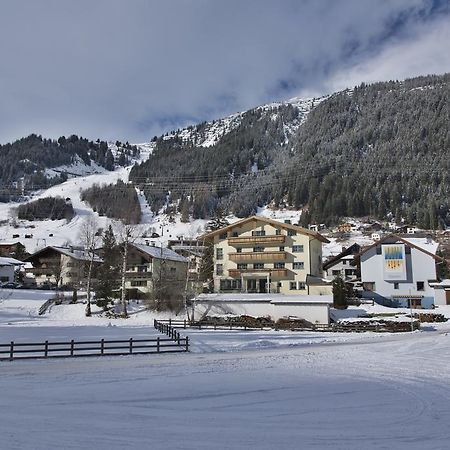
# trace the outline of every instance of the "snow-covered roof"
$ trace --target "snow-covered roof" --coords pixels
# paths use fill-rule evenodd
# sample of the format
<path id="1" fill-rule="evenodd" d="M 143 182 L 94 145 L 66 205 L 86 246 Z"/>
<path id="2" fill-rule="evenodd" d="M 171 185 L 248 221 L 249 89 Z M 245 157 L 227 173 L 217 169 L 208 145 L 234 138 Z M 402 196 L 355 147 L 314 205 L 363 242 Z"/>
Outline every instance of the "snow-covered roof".
<path id="1" fill-rule="evenodd" d="M 450 288 L 450 279 L 445 279 L 439 282 L 431 282 L 428 284 L 432 287 L 445 288 Z"/>
<path id="2" fill-rule="evenodd" d="M 252 294 L 246 293 L 217 293 L 215 294 L 201 294 L 194 299 L 199 302 L 241 302 L 264 303 L 272 303 L 279 304 L 283 303 L 296 304 L 333 304 L 333 295 L 288 295 L 276 293 L 271 294 L 271 293 Z"/>
<path id="3" fill-rule="evenodd" d="M 132 244 L 134 247 L 150 256 L 157 259 L 162 259 L 181 262 L 189 262 L 186 258 L 178 254 L 172 250 L 167 248 L 162 247 L 150 246 L 139 244 Z"/>
<path id="4" fill-rule="evenodd" d="M 25 265 L 25 263 L 14 258 L 8 257 L 0 257 L 0 265 L 4 266 L 9 265 Z"/>
<path id="5" fill-rule="evenodd" d="M 64 255 L 68 256 L 77 260 L 89 260 L 91 259 L 91 255 L 89 253 L 82 249 L 71 247 L 68 248 L 64 247 L 56 247 L 52 246 L 49 248 L 52 248 Z M 101 258 L 96 255 L 94 255 L 94 257 L 93 261 L 96 262 L 104 262 Z"/>
<path id="6" fill-rule="evenodd" d="M 26 259 L 28 260 L 41 253 L 49 249 L 53 250 L 64 255 L 72 258 L 76 260 L 87 261 L 91 260 L 91 255 L 87 252 L 85 250 L 74 247 L 66 247 L 48 246 L 38 251 Z M 93 261 L 101 263 L 103 261 L 99 256 L 95 255 Z"/>
<path id="7" fill-rule="evenodd" d="M 411 238 L 407 237 L 409 238 L 402 238 L 406 241 L 432 254 L 436 254 L 437 251 L 439 246 L 439 243 L 427 238 Z"/>

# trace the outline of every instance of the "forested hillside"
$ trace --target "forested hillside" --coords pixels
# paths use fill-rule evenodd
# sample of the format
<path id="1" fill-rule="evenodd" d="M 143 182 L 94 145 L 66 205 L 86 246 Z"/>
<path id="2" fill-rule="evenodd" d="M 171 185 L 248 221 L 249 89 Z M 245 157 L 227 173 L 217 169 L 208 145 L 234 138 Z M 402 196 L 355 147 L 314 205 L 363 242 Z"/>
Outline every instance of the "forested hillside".
<path id="1" fill-rule="evenodd" d="M 210 217 L 218 206 L 242 216 L 254 213 L 257 207 L 268 203 L 304 209 L 303 222 L 335 222 L 340 217 L 370 215 L 384 219 L 389 214 L 426 228 L 436 228 L 450 222 L 450 75 L 421 77 L 399 82 L 386 82 L 360 86 L 352 90 L 337 93 L 316 104 L 300 126 L 299 110 L 289 104 L 271 108 L 255 109 L 243 114 L 239 125 L 226 132 L 209 148 L 196 145 L 195 133 L 185 140 L 183 132 L 157 139 L 154 151 L 148 160 L 132 170 L 130 178 L 143 187 L 154 211 L 158 211 L 168 200 L 177 203 L 184 215 L 191 214 L 195 217 Z M 296 121 L 299 126 L 289 126 Z"/>
<path id="2" fill-rule="evenodd" d="M 89 166 L 94 162 L 107 170 L 113 170 L 116 165 L 127 165 L 130 161 L 130 156 L 135 156 L 138 151 L 137 147 L 128 144 L 115 143 L 121 150 L 115 159 L 106 142 L 98 140 L 94 142 L 72 134 L 69 138 L 61 137 L 57 140 L 46 139 L 33 134 L 25 138 L 0 146 L 0 201 L 8 201 L 23 190 L 41 189 L 65 181 L 70 173 L 62 171 L 58 174 L 48 175 L 44 170 L 64 166 L 69 166 L 75 162 L 80 161 Z"/>
<path id="3" fill-rule="evenodd" d="M 119 179 L 116 184 L 102 185 L 95 185 L 81 192 L 81 199 L 86 202 L 101 216 L 106 216 L 110 218 L 120 219 L 129 224 L 135 224 L 140 223 L 141 215 L 141 209 L 135 188 L 133 186 L 126 184 Z"/>

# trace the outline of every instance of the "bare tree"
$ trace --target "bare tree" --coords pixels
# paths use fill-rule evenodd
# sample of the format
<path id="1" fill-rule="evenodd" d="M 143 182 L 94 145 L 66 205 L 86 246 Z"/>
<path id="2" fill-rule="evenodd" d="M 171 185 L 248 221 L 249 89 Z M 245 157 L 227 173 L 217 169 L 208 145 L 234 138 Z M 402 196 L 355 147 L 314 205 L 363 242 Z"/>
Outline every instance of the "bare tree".
<path id="1" fill-rule="evenodd" d="M 128 317 L 126 298 L 126 291 L 125 287 L 128 258 L 129 245 L 135 242 L 139 235 L 140 228 L 135 225 L 121 223 L 117 228 L 116 233 L 118 237 L 118 243 L 121 249 L 122 262 L 121 279 L 121 297 L 122 317 Z"/>
<path id="2" fill-rule="evenodd" d="M 87 285 L 86 287 L 87 295 L 86 316 L 91 316 L 91 291 L 92 271 L 96 255 L 95 251 L 99 244 L 98 227 L 97 219 L 93 216 L 90 216 L 85 219 L 80 229 L 79 238 L 88 257 L 87 266 Z"/>

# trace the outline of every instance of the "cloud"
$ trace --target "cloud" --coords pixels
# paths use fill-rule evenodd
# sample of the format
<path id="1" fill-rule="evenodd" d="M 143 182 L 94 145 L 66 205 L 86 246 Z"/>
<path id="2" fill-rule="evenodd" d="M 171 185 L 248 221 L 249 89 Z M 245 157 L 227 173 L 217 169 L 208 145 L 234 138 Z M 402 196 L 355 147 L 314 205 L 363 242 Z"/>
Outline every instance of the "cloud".
<path id="1" fill-rule="evenodd" d="M 450 66 L 444 47 L 449 44 L 447 1 L 415 0 L 378 1 L 368 0 L 249 0 L 245 1 L 175 0 L 168 2 L 140 0 L 129 2 L 118 0 L 80 0 L 73 2 L 66 0 L 18 0 L 3 4 L 0 19 L 0 54 L 3 60 L 0 75 L 0 143 L 35 132 L 51 137 L 74 133 L 92 138 L 146 141 L 156 134 L 191 123 L 215 118 L 267 102 L 301 94 L 320 94 L 368 80 L 402 77 L 423 73 L 448 71 Z"/>

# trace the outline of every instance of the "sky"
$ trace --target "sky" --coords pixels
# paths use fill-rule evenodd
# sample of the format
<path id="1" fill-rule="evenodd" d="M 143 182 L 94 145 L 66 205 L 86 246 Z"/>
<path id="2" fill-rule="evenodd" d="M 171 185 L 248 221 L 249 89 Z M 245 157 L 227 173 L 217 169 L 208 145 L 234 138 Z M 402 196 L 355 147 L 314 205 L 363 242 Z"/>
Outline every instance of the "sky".
<path id="1" fill-rule="evenodd" d="M 155 135 L 201 121 L 215 119 L 265 103 L 297 97 L 319 96 L 367 82 L 395 79 L 450 71 L 450 0 L 75 0 L 0 0 L 0 145 L 34 133 L 53 138 L 75 134 L 93 139 L 147 142 Z"/>

